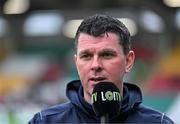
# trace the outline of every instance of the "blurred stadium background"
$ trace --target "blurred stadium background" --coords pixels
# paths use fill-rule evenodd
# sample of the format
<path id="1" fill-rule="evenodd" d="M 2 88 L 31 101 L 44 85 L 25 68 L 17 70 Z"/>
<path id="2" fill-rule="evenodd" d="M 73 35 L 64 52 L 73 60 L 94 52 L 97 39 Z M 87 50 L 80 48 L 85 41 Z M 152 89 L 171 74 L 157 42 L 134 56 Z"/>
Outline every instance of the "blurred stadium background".
<path id="1" fill-rule="evenodd" d="M 79 0 L 0 0 L 0 112 L 0 124 L 22 124 L 27 123 L 32 116 L 41 109 L 49 106 L 67 101 L 65 94 L 65 87 L 67 82 L 74 79 L 78 79 L 73 60 L 73 54 L 74 34 L 78 26 L 83 18 L 96 13 L 108 14 L 122 20 L 129 29 L 132 35 L 133 47 L 136 53 L 136 60 L 135 65 L 131 73 L 126 76 L 124 80 L 135 83 L 143 89 L 144 105 L 148 105 L 165 113 L 173 119 L 176 123 L 180 123 L 179 115 L 180 113 L 180 0 L 91 0 L 87 1 Z"/>

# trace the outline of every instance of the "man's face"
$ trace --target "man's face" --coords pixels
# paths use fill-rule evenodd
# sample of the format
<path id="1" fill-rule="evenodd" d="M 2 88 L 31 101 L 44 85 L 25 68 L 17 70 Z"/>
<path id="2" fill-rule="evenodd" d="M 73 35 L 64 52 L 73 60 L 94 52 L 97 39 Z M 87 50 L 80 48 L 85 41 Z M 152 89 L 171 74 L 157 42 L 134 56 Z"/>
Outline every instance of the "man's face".
<path id="1" fill-rule="evenodd" d="M 82 85 L 84 89 L 84 97 L 86 101 L 90 103 L 92 91 L 93 91 L 94 87 L 98 82 L 102 81 L 106 81 L 113 82 L 119 89 L 122 94 L 123 81 L 123 78 L 124 74 L 130 70 L 133 64 L 134 58 L 134 52 L 130 50 L 129 54 L 125 55 L 124 55 L 122 46 L 119 43 L 119 36 L 114 33 L 108 33 L 100 37 L 95 37 L 87 34 L 81 33 L 78 40 L 77 49 L 77 53 L 75 56 L 75 62 L 77 69 Z"/>

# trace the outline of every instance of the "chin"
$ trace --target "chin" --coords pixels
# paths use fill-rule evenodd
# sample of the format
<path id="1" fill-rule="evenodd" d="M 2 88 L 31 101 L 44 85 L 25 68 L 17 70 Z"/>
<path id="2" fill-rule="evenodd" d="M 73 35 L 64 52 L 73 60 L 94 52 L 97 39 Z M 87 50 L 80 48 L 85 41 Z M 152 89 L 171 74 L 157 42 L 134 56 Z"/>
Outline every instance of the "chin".
<path id="1" fill-rule="evenodd" d="M 89 93 L 90 97 L 92 95 L 93 91 L 94 88 L 91 88 L 88 93 Z"/>

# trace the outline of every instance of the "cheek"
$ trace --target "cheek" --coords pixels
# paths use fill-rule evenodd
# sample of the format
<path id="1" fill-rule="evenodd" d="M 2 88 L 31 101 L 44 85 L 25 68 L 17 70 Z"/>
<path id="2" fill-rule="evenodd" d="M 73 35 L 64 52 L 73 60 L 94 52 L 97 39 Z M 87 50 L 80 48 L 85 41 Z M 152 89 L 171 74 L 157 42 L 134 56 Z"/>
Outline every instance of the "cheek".
<path id="1" fill-rule="evenodd" d="M 108 63 L 107 67 L 108 71 L 112 76 L 117 77 L 121 76 L 122 77 L 124 75 L 125 71 L 125 62 L 123 61 L 115 61 L 111 63 Z"/>
<path id="2" fill-rule="evenodd" d="M 85 77 L 88 72 L 88 65 L 87 64 L 85 65 L 84 63 L 80 62 L 79 61 L 76 65 L 78 72 L 79 76 L 81 77 Z"/>

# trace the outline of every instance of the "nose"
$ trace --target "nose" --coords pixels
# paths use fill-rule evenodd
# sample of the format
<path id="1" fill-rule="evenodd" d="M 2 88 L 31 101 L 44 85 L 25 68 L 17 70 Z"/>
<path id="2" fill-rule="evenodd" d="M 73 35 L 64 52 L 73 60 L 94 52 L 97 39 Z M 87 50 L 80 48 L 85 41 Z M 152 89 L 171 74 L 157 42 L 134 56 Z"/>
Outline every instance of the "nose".
<path id="1" fill-rule="evenodd" d="M 94 57 L 93 62 L 92 60 L 91 70 L 96 71 L 94 72 L 99 72 L 103 70 L 101 69 L 103 69 L 101 60 L 97 57 Z"/>

